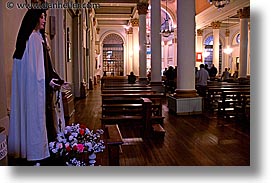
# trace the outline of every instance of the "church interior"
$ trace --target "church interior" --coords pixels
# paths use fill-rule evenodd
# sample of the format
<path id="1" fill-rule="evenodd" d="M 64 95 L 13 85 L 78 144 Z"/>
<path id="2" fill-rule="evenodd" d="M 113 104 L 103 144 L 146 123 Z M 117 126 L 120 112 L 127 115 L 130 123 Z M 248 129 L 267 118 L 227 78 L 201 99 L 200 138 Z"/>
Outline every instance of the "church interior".
<path id="1" fill-rule="evenodd" d="M 45 32 L 52 64 L 62 79 L 70 84 L 70 88 L 62 90 L 63 115 L 66 126 L 78 123 L 92 130 L 103 129 L 102 138 L 106 149 L 97 153 L 95 165 L 110 166 L 250 166 L 250 73 L 250 0 L 69 0 L 47 0 L 48 6 Z M 1 146 L 0 166 L 27 166 L 32 164 L 24 159 L 14 159 L 8 156 L 7 145 L 10 121 L 13 61 L 16 39 L 22 19 L 27 10 L 18 6 L 30 1 L 21 0 L 17 1 L 4 0 L 0 1 L 0 79 L 0 120 Z M 217 72 L 212 76 L 208 70 L 209 77 L 203 91 L 197 84 L 197 74 L 202 64 L 210 70 L 215 67 Z M 63 165 L 60 161 L 49 159 L 40 165 L 56 166 Z M 128 80 L 131 72 L 135 75 L 134 82 Z M 225 77 L 225 69 L 229 76 Z"/>

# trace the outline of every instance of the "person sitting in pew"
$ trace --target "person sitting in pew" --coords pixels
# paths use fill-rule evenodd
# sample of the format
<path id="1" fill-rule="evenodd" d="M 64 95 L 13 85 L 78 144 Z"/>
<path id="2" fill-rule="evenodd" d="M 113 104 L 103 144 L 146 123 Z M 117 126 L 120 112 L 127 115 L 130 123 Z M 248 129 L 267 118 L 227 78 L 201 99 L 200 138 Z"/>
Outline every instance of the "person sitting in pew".
<path id="1" fill-rule="evenodd" d="M 136 77 L 133 72 L 130 72 L 130 75 L 128 75 L 128 83 L 130 84 L 134 84 L 136 81 Z"/>
<path id="2" fill-rule="evenodd" d="M 222 74 L 221 79 L 222 81 L 226 81 L 230 78 L 230 74 L 227 68 L 225 68 L 224 72 Z"/>

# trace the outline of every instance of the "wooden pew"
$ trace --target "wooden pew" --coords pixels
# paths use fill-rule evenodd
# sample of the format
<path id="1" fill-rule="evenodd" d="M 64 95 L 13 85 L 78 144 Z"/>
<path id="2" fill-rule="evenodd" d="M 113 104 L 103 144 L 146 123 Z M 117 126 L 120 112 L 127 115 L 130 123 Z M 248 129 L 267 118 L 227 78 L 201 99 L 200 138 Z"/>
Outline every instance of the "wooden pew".
<path id="1" fill-rule="evenodd" d="M 111 77 L 107 76 L 103 76 L 101 79 L 101 86 L 102 88 L 104 84 L 113 83 L 128 83 L 128 77 L 126 76 L 113 76 Z"/>
<path id="2" fill-rule="evenodd" d="M 101 122 L 103 127 L 106 125 L 114 124 L 131 126 L 140 128 L 141 135 L 142 137 L 146 137 L 150 134 L 151 128 L 151 107 L 152 103 L 150 99 L 144 98 L 142 98 L 138 100 L 134 99 L 124 100 L 123 102 L 117 103 L 118 102 L 112 103 L 103 103 L 102 106 L 102 113 Z"/>
<path id="3" fill-rule="evenodd" d="M 250 87 L 237 87 L 239 86 L 231 87 L 221 87 L 218 86 L 214 87 L 207 87 L 206 94 L 206 98 L 204 99 L 205 103 L 205 108 L 212 111 L 218 111 L 218 101 L 220 101 L 222 97 L 222 93 L 225 91 L 250 91 Z"/>
<path id="4" fill-rule="evenodd" d="M 111 103 L 124 103 L 128 100 L 129 102 L 131 98 L 133 100 L 138 100 L 141 98 L 149 98 L 152 102 L 152 115 L 151 117 L 152 123 L 158 123 L 162 125 L 163 125 L 163 122 L 164 118 L 162 115 L 162 108 L 163 100 L 165 100 L 165 95 L 162 93 L 153 93 L 155 94 L 147 93 L 134 93 L 128 94 L 125 93 L 121 94 L 102 94 L 102 104 Z"/>
<path id="5" fill-rule="evenodd" d="M 121 94 L 125 93 L 123 94 L 139 93 L 148 94 L 152 94 L 157 93 L 156 91 L 152 90 L 129 90 L 126 89 L 122 90 L 102 90 L 101 93 L 104 94 Z"/>
<path id="6" fill-rule="evenodd" d="M 113 83 L 109 83 L 103 84 L 101 88 L 102 90 L 105 89 L 109 88 L 124 87 L 128 88 L 129 87 L 133 88 L 136 87 L 148 87 L 148 85 L 139 83 L 130 84 L 128 83 L 122 83 L 117 82 Z"/>
<path id="7" fill-rule="evenodd" d="M 228 118 L 232 116 L 236 117 L 237 116 L 241 117 L 242 116 L 246 116 L 247 107 L 250 108 L 250 91 L 246 90 L 241 90 L 235 89 L 237 90 L 224 91 L 222 92 L 220 101 L 218 101 L 218 115 L 224 118 Z"/>
<path id="8" fill-rule="evenodd" d="M 120 164 L 120 156 L 119 158 L 120 152 L 120 147 L 123 143 L 123 141 L 118 125 L 105 125 L 105 138 L 107 142 L 108 160 L 109 167 L 110 166 L 119 166 Z"/>
<path id="9" fill-rule="evenodd" d="M 106 87 L 102 90 L 152 90 L 152 87 L 146 86 L 133 86 L 135 87 L 131 86 L 127 87 L 126 86 L 122 86 L 120 87 Z"/>

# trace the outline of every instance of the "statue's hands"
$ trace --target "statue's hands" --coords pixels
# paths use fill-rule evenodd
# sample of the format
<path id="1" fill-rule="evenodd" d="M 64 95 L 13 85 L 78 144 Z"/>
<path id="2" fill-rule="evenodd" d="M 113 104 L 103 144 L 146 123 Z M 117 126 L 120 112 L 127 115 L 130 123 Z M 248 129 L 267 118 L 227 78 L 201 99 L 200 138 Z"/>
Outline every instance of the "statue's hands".
<path id="1" fill-rule="evenodd" d="M 54 78 L 50 81 L 49 85 L 55 90 L 59 90 L 61 86 L 62 85 L 58 84 L 59 79 L 54 79 Z"/>

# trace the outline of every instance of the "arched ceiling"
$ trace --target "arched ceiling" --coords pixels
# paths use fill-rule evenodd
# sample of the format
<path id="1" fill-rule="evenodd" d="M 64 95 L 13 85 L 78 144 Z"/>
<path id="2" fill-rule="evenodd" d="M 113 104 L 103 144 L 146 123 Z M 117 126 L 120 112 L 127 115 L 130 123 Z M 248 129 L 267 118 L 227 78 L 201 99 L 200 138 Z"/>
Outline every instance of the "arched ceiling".
<path id="1" fill-rule="evenodd" d="M 112 27 L 121 26 L 125 26 L 129 25 L 130 20 L 136 16 L 137 14 L 137 10 L 136 6 L 139 1 L 140 0 L 90 0 L 91 3 L 99 3 L 101 8 L 95 9 L 95 17 L 97 21 L 99 27 L 105 26 Z M 239 23 L 238 19 L 237 12 L 233 15 L 232 15 L 225 17 L 224 16 L 222 20 L 218 20 L 222 22 L 222 27 L 229 27 L 234 25 L 235 24 Z M 209 4 L 208 0 L 193 0 L 195 1 L 196 9 L 196 14 L 199 14 L 205 10 L 210 8 L 212 5 Z M 177 0 L 167 0 L 167 9 L 170 14 L 175 21 L 176 17 L 177 7 Z M 164 9 L 166 6 L 166 0 L 158 0 L 161 2 L 161 5 Z M 202 28 L 206 28 L 211 25 L 207 25 L 202 27 Z M 228 19 L 229 16 L 229 21 Z"/>

